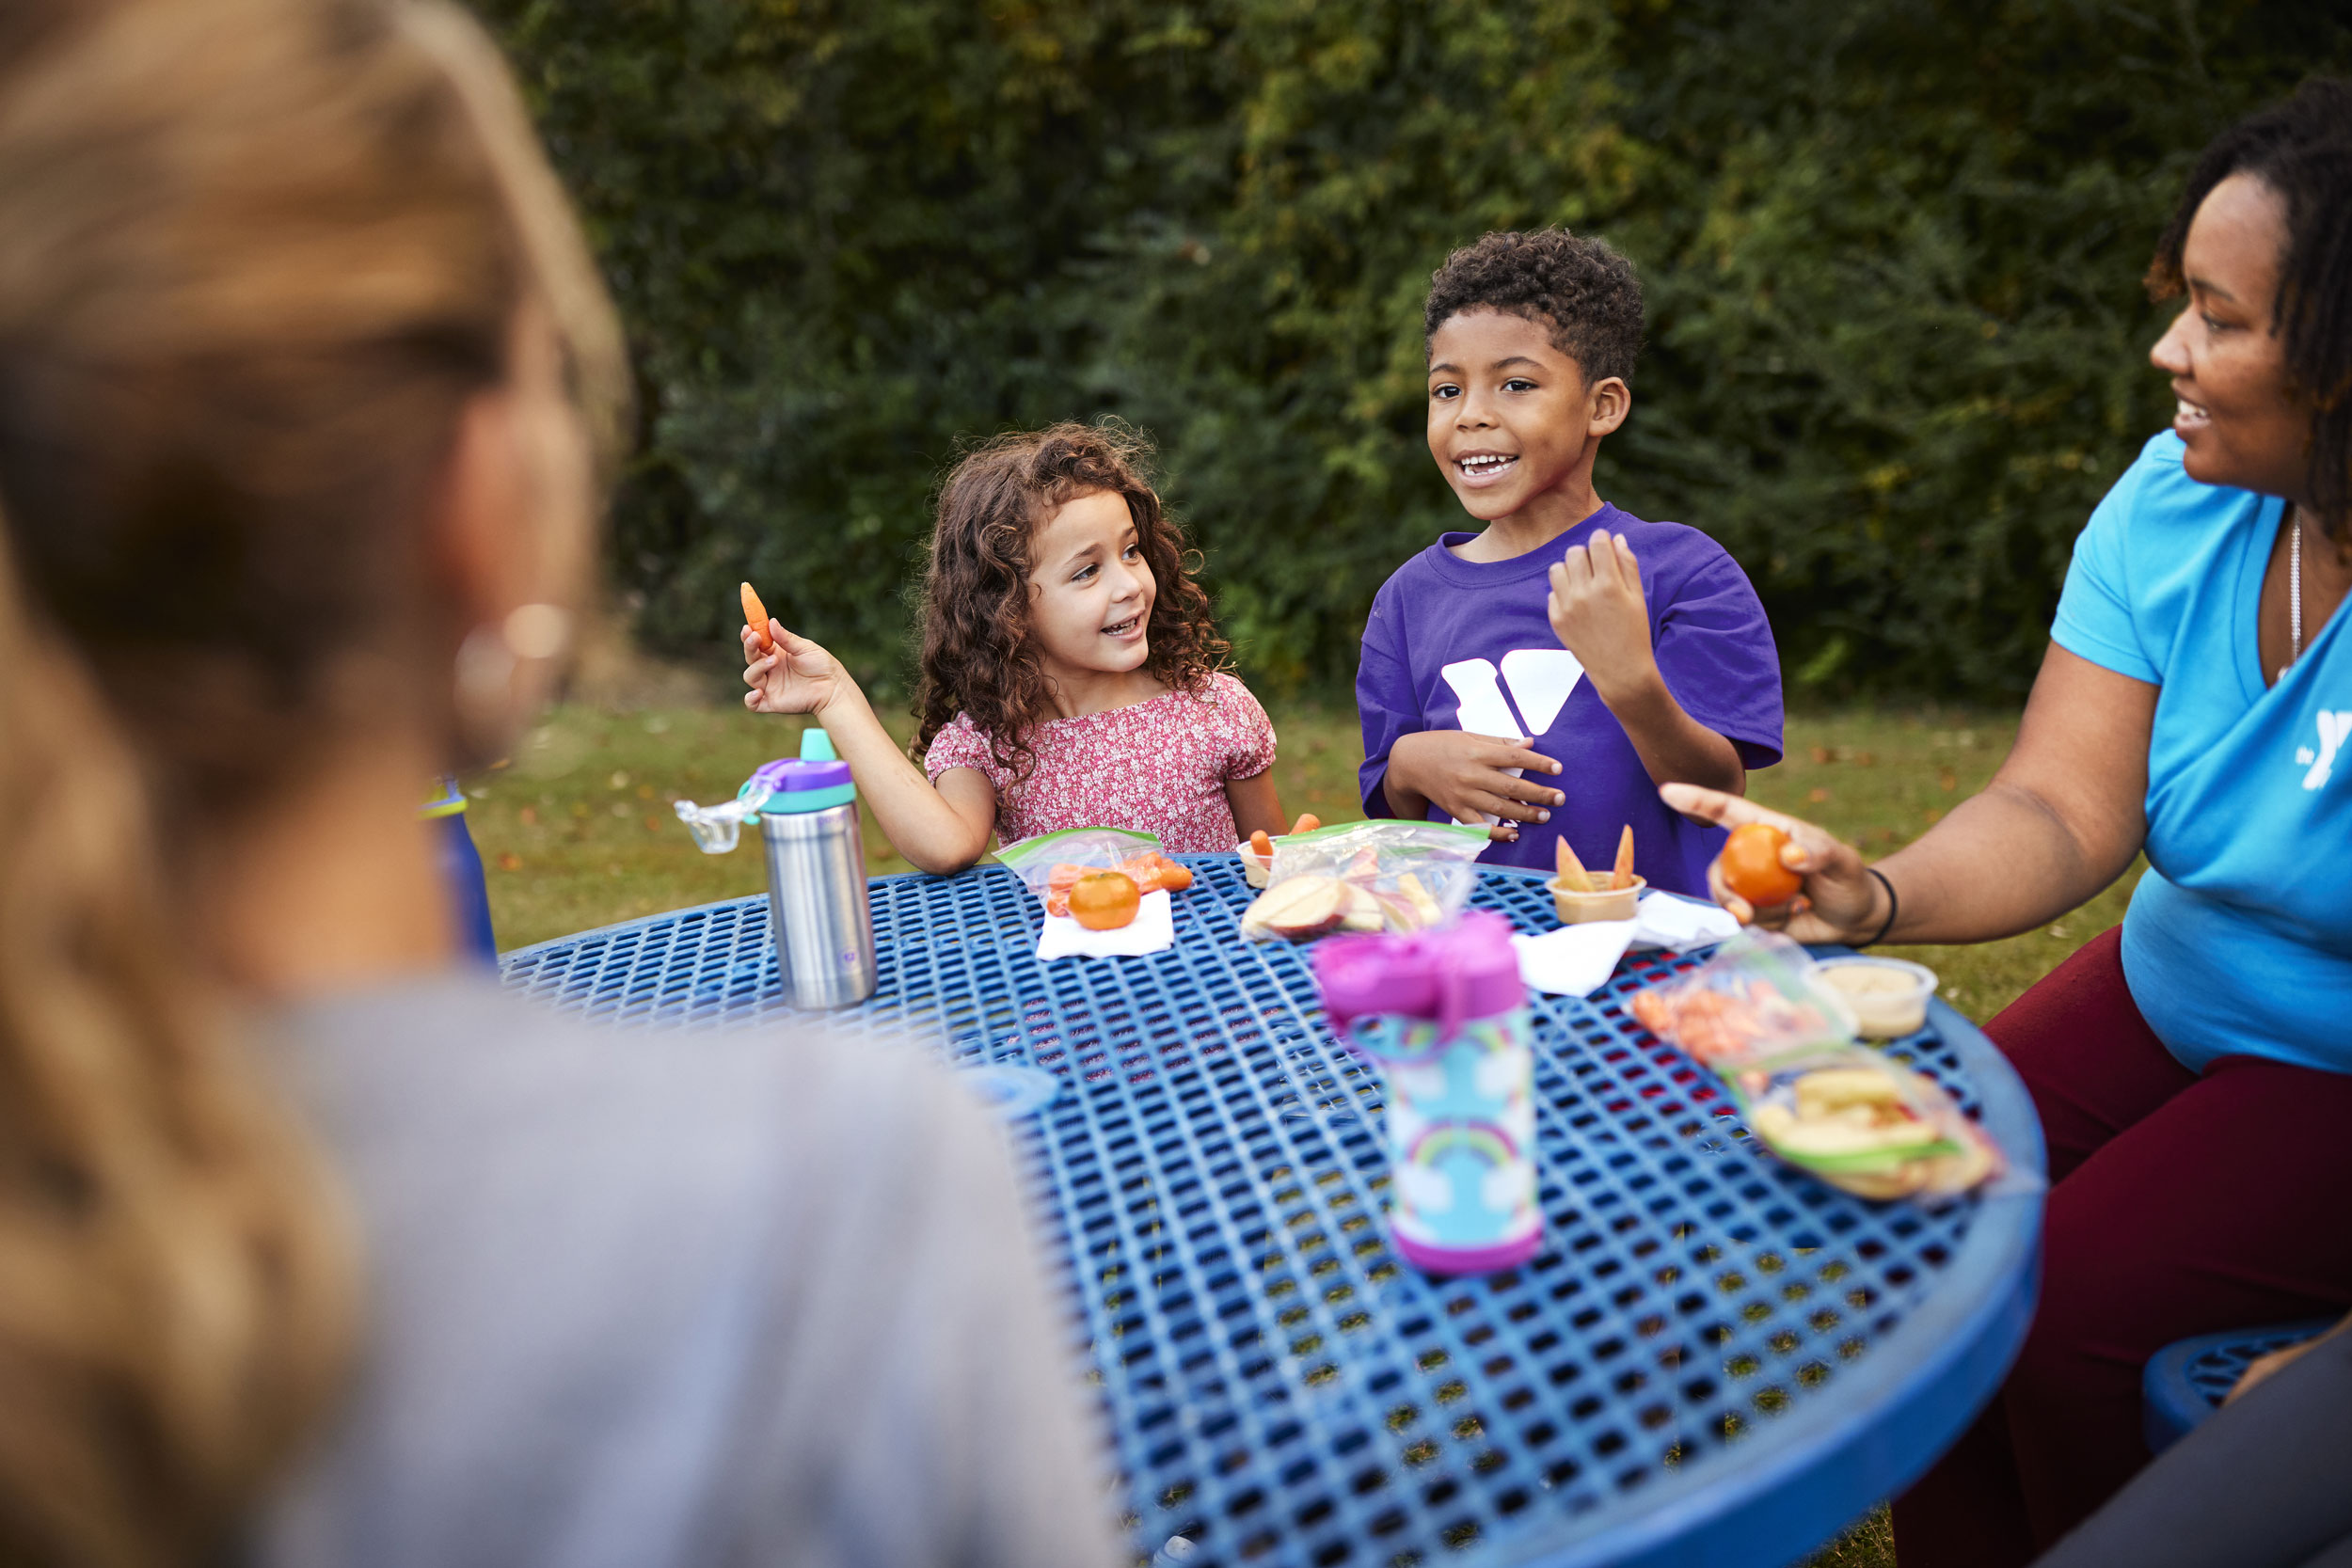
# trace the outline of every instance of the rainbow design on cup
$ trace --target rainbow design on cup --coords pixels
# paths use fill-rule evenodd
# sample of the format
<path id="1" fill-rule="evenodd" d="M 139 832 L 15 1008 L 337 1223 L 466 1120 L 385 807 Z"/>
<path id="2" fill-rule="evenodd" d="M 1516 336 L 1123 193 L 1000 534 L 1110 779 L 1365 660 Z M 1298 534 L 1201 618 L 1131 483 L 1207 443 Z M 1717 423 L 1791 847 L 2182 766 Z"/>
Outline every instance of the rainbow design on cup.
<path id="1" fill-rule="evenodd" d="M 1540 1216 L 1534 1205 L 1534 1170 L 1518 1143 L 1503 1127 L 1488 1122 L 1439 1121 L 1412 1137 L 1397 1171 L 1394 1239 L 1402 1254 L 1418 1265 L 1443 1273 L 1481 1271 L 1510 1266 L 1534 1254 L 1540 1243 Z"/>
<path id="2" fill-rule="evenodd" d="M 1517 1147 L 1503 1129 L 1491 1123 L 1439 1123 L 1423 1132 L 1407 1151 L 1407 1160 L 1418 1166 L 1434 1167 L 1447 1154 L 1460 1148 L 1484 1161 L 1491 1167 L 1500 1168 L 1519 1157 Z"/>

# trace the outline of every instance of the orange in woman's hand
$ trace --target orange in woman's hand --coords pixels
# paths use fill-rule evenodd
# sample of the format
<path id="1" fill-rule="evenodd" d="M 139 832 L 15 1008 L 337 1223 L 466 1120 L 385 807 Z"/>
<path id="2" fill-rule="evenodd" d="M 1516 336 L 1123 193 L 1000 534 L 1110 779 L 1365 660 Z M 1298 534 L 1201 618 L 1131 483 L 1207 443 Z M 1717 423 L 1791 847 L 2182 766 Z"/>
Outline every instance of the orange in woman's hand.
<path id="1" fill-rule="evenodd" d="M 1118 871 L 1103 871 L 1082 877 L 1072 886 L 1068 899 L 1070 914 L 1083 927 L 1098 931 L 1126 927 L 1134 921 L 1140 905 L 1140 892 L 1133 879 Z"/>
<path id="2" fill-rule="evenodd" d="M 1728 890 L 1756 908 L 1772 908 L 1789 901 L 1802 888 L 1804 879 L 1782 863 L 1781 850 L 1791 842 L 1785 831 L 1766 823 L 1746 823 L 1733 829 L 1719 857 L 1723 882 Z"/>
<path id="3" fill-rule="evenodd" d="M 742 581 L 739 588 L 741 607 L 747 624 L 755 633 L 763 651 L 772 651 L 773 645 L 770 633 L 770 618 L 761 600 L 748 581 Z"/>

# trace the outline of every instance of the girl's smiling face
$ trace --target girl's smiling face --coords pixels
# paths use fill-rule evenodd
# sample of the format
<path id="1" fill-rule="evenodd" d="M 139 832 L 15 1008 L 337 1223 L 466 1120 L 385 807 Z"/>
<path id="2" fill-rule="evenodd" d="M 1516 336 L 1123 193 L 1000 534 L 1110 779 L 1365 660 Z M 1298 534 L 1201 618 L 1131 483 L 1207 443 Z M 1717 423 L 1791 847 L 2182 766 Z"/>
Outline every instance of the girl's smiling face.
<path id="1" fill-rule="evenodd" d="M 2283 343 L 2273 329 L 2274 302 L 2287 237 L 2284 202 L 2260 177 L 2240 173 L 2218 182 L 2200 204 L 2185 240 L 2181 271 L 2190 301 L 2150 354 L 2153 363 L 2170 376 L 2178 405 L 2173 426 L 2185 444 L 2185 469 L 2200 482 L 2295 498 L 2309 488 L 2311 410 L 2293 391 L 2285 366 Z"/>
<path id="2" fill-rule="evenodd" d="M 1149 654 L 1147 628 L 1158 586 L 1142 552 L 1138 532 L 1125 498 L 1113 491 L 1090 491 L 1062 504 L 1036 530 L 1030 546 L 1029 602 L 1031 628 L 1046 675 L 1066 685 L 1072 676 L 1126 673 L 1142 667 Z"/>
<path id="3" fill-rule="evenodd" d="M 1452 316 L 1440 325 L 1429 341 L 1427 441 L 1432 453 L 1465 509 L 1484 522 L 1513 515 L 1571 477 L 1587 462 L 1594 439 L 1618 428 L 1630 403 L 1624 382 L 1614 377 L 1589 384 L 1577 361 L 1555 346 L 1544 325 L 1502 310 L 1477 309 Z"/>

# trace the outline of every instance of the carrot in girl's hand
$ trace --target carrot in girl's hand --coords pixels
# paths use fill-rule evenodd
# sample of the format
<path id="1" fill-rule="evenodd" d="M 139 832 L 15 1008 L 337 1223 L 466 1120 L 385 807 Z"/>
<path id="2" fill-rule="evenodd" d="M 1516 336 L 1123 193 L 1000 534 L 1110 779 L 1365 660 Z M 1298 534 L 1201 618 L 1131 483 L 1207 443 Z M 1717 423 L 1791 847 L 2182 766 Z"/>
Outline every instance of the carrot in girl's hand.
<path id="1" fill-rule="evenodd" d="M 1631 826 L 1627 823 L 1621 833 L 1611 880 L 1611 890 L 1620 890 L 1631 887 L 1633 883 L 1634 844 Z"/>
<path id="2" fill-rule="evenodd" d="M 773 652 L 773 643 L 770 631 L 770 618 L 762 602 L 750 583 L 744 580 L 739 587 L 741 606 L 746 622 L 755 635 L 763 652 Z"/>
<path id="3" fill-rule="evenodd" d="M 1318 830 L 1322 826 L 1319 817 L 1311 813 L 1300 815 L 1290 831 L 1291 834 L 1298 834 Z"/>
<path id="4" fill-rule="evenodd" d="M 1564 836 L 1555 841 L 1557 879 L 1563 884 L 1576 890 L 1590 890 L 1590 879 L 1580 860 Z"/>

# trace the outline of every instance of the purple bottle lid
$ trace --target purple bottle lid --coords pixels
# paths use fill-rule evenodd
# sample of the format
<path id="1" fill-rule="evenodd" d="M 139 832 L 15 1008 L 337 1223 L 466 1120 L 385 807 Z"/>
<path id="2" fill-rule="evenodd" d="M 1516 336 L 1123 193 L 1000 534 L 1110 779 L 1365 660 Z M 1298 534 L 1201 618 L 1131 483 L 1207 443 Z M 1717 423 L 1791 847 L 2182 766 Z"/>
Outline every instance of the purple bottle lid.
<path id="1" fill-rule="evenodd" d="M 754 782 L 764 784 L 771 793 L 834 788 L 852 783 L 849 764 L 839 761 L 812 761 L 786 757 L 762 765 L 753 775 Z"/>

